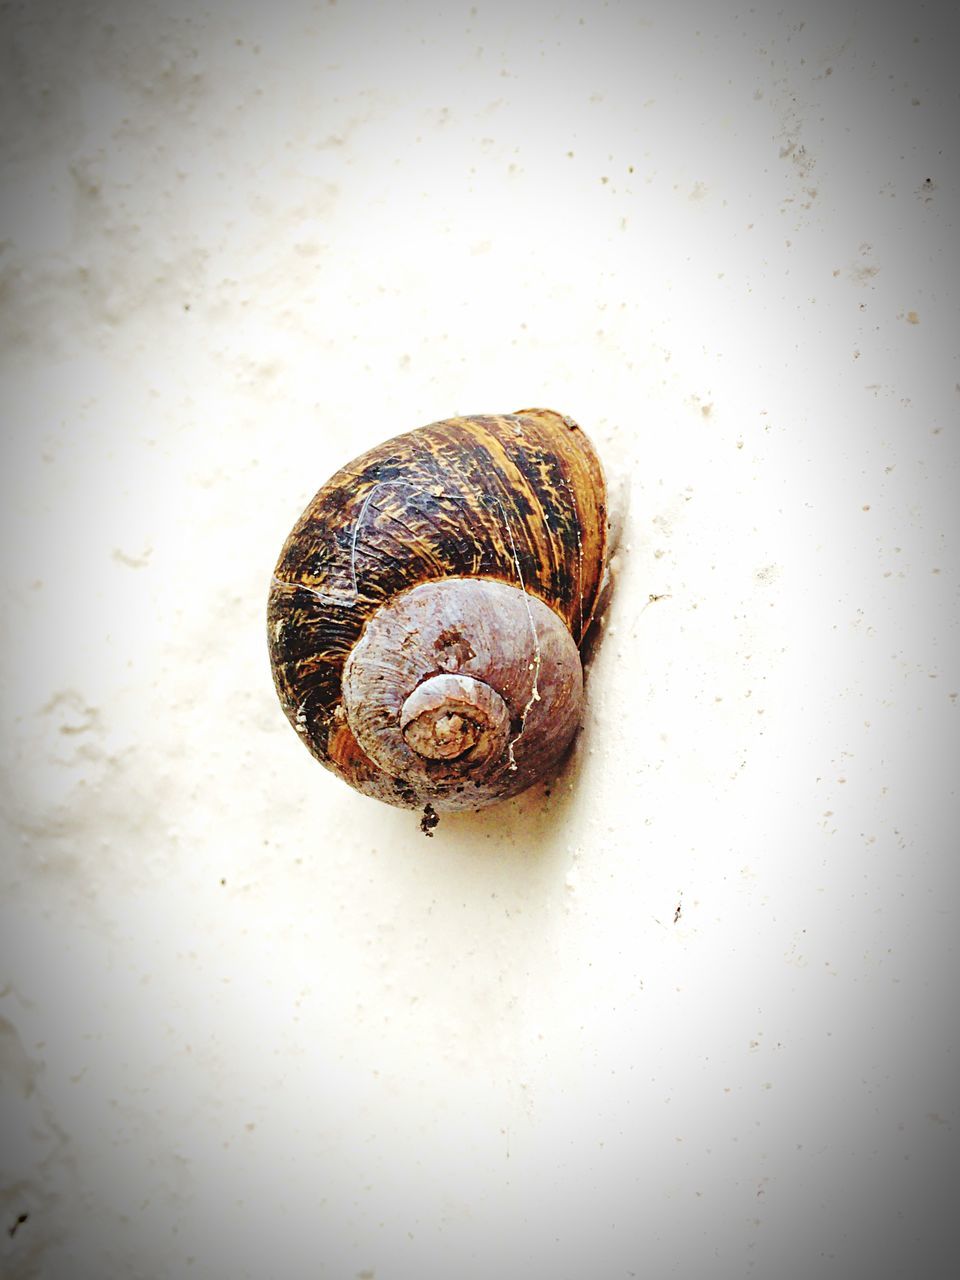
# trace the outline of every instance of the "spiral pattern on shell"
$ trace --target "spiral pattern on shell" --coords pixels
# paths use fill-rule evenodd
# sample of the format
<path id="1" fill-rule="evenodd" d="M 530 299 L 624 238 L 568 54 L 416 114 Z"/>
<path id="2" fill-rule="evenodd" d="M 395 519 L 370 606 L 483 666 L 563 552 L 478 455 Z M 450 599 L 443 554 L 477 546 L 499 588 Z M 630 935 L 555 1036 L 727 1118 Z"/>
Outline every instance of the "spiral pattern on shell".
<path id="1" fill-rule="evenodd" d="M 358 790 L 409 808 L 430 802 L 437 810 L 480 806 L 514 794 L 556 766 L 579 723 L 582 682 L 578 649 L 593 616 L 604 571 L 606 539 L 605 487 L 598 457 L 578 424 L 550 410 L 450 419 L 392 438 L 340 470 L 318 492 L 287 537 L 274 574 L 268 602 L 268 635 L 275 686 L 286 715 L 314 756 Z"/>

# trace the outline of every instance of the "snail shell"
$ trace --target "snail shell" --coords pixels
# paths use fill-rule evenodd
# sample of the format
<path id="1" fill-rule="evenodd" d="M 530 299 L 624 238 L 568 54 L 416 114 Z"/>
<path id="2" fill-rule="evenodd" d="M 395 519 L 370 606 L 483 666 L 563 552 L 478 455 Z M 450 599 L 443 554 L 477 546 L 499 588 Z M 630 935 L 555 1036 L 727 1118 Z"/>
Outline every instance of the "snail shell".
<path id="1" fill-rule="evenodd" d="M 284 712 L 314 756 L 357 790 L 396 805 L 447 810 L 482 807 L 524 790 L 560 762 L 580 722 L 582 673 L 579 649 L 593 616 L 606 564 L 606 499 L 602 469 L 592 445 L 574 421 L 547 409 L 531 409 L 512 414 L 453 418 L 389 439 L 337 472 L 312 500 L 285 541 L 268 594 L 268 636 L 274 681 Z"/>

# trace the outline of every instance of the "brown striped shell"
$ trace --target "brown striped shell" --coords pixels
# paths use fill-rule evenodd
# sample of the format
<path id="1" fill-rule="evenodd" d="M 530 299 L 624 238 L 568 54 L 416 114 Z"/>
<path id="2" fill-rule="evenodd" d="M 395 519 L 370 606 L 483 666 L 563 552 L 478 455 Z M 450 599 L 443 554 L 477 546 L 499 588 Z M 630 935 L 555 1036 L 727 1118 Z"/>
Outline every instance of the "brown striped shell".
<path id="1" fill-rule="evenodd" d="M 452 418 L 394 437 L 338 471 L 316 495 L 288 535 L 275 570 L 268 601 L 268 637 L 275 686 L 286 715 L 314 756 L 361 792 L 404 807 L 477 808 L 521 791 L 558 764 L 579 724 L 582 683 L 579 650 L 595 610 L 605 566 L 606 502 L 602 471 L 593 447 L 574 421 L 549 410 L 530 409 L 513 414 Z"/>

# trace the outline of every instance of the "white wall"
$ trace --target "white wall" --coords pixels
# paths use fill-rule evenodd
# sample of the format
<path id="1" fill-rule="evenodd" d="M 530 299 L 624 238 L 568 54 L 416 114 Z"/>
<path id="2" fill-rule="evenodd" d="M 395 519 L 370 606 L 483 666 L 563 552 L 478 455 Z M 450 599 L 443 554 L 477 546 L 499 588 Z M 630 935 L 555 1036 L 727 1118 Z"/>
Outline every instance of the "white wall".
<path id="1" fill-rule="evenodd" d="M 8 8 L 3 205 L 3 682 L 0 1269 L 8 1277 L 396 1278 L 950 1275 L 957 1158 L 956 922 L 958 333 L 956 21 L 922 7 L 627 4 L 157 3 Z M 560 782 L 479 815 L 448 816 L 426 841 L 415 816 L 355 795 L 312 761 L 279 712 L 266 660 L 263 615 L 269 574 L 290 524 L 332 470 L 386 436 L 441 417 L 537 404 L 574 414 L 631 495 L 618 588 L 589 678 L 585 728 Z"/>

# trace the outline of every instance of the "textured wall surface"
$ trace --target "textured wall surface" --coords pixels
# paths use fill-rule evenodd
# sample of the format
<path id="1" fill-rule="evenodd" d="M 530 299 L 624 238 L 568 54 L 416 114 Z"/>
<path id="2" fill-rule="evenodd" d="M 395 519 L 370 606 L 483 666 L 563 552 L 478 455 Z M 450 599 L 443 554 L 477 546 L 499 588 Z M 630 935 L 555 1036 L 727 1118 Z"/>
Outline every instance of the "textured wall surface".
<path id="1" fill-rule="evenodd" d="M 2 337 L 2 890 L 0 908 L 0 1272 L 13 1280 L 546 1278 L 948 1276 L 960 1266 L 953 1221 L 958 1181 L 956 778 L 958 757 L 958 87 L 953 62 L 960 26 L 938 6 L 500 3 L 53 3 L 3 6 Z M 280 713 L 266 660 L 264 609 L 270 572 L 289 527 L 329 473 L 382 438 L 438 418 L 540 404 L 574 415 L 629 496 L 617 588 L 587 680 L 588 711 L 574 754 L 556 783 L 481 814 L 449 815 L 427 841 L 415 817 L 352 793 L 311 759 Z"/>

